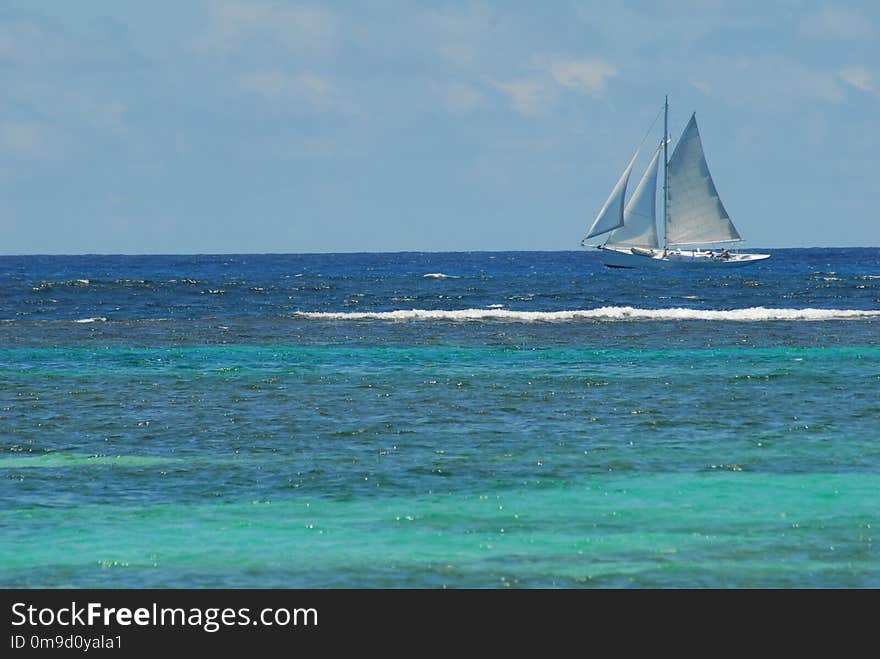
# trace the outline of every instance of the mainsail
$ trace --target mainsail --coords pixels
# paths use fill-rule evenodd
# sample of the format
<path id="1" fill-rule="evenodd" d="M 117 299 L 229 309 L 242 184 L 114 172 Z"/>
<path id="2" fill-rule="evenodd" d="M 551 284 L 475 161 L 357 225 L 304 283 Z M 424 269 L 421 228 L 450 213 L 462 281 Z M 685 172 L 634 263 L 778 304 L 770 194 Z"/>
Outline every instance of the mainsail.
<path id="1" fill-rule="evenodd" d="M 631 171 L 638 153 L 638 148 L 631 160 L 600 211 L 584 240 L 603 234 L 623 226 L 626 188 Z"/>
<path id="2" fill-rule="evenodd" d="M 607 244 L 626 246 L 636 246 L 654 249 L 659 247 L 655 217 L 656 213 L 656 185 L 659 159 L 662 148 L 662 143 L 656 150 L 652 159 L 632 196 L 625 206 L 623 226 L 613 231 L 610 235 Z"/>
<path id="3" fill-rule="evenodd" d="M 692 115 L 668 163 L 667 188 L 666 245 L 692 245 L 739 241 L 741 237 L 731 221 L 718 195 L 706 162 L 694 114 Z"/>

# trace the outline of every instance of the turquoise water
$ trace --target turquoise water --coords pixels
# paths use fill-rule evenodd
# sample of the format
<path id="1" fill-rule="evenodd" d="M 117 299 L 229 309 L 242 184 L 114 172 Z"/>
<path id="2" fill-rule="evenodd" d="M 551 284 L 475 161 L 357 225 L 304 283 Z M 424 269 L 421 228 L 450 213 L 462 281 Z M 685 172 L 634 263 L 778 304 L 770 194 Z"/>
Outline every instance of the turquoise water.
<path id="1" fill-rule="evenodd" d="M 880 440 L 880 317 L 880 250 L 788 250 L 749 272 L 712 280 L 606 271 L 584 254 L 375 255 L 180 257 L 1 257 L 5 293 L 0 304 L 0 583 L 5 587 L 457 588 L 556 587 L 880 587 Z M 432 319 L 411 309 L 442 312 Z"/>

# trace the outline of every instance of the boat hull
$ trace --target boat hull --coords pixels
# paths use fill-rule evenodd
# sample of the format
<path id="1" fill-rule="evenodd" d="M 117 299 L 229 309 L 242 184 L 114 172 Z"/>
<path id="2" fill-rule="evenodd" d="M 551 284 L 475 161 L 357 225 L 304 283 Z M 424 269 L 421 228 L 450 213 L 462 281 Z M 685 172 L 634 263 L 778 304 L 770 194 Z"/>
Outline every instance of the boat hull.
<path id="1" fill-rule="evenodd" d="M 680 250 L 675 250 L 664 255 L 662 251 L 656 250 L 633 250 L 604 247 L 599 249 L 600 258 L 606 267 L 617 268 L 642 269 L 677 269 L 720 270 L 743 267 L 754 264 L 769 258 L 770 254 L 737 253 L 731 254 L 729 258 L 724 258 L 717 256 L 709 256 L 707 252 Z"/>

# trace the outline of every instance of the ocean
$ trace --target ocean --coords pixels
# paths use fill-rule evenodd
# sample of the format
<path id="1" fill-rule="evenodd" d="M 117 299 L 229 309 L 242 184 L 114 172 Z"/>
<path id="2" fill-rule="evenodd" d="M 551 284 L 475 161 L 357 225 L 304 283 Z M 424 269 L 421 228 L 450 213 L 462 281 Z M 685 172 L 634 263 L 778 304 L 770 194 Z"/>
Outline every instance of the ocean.
<path id="1" fill-rule="evenodd" d="M 880 249 L 771 249 L 772 259 L 748 268 L 720 273 L 609 270 L 589 252 L 531 252 L 142 256 L 1 256 L 0 272 L 0 587 L 13 588 L 880 588 Z"/>

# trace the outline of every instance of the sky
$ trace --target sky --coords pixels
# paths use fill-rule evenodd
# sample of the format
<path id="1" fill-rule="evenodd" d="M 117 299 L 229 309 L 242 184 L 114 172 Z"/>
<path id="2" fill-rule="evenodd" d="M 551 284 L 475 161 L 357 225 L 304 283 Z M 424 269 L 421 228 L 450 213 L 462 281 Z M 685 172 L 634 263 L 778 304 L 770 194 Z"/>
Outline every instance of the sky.
<path id="1" fill-rule="evenodd" d="M 401 0 L 303 2 L 225 0 L 126 2 L 111 0 L 5 0 L 0 7 L 0 254 L 296 253 L 337 252 L 575 250 L 669 94 L 672 143 L 695 111 L 715 186 L 747 247 L 880 246 L 876 174 L 880 160 L 880 3 L 797 0 L 707 0 L 408 2 Z M 653 151 L 646 145 L 636 165 L 632 188 Z M 663 130 L 656 123 L 646 144 L 658 142 Z"/>

